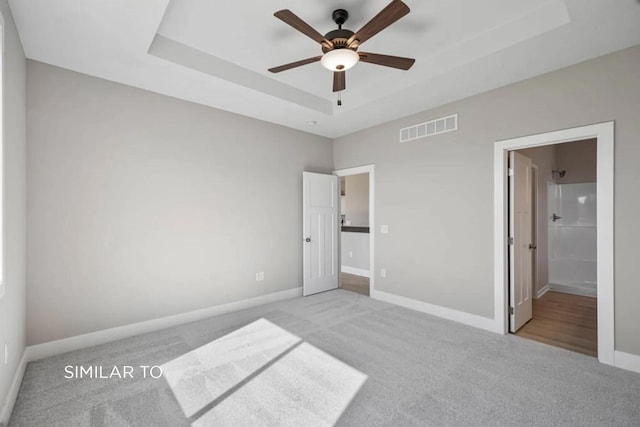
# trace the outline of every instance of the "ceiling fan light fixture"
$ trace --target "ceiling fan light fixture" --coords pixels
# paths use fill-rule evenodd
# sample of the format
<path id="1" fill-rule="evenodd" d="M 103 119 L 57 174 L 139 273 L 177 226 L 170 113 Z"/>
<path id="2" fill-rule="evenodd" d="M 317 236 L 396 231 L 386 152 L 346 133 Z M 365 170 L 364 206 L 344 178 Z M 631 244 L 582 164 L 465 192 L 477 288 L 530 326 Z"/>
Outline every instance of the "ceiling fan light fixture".
<path id="1" fill-rule="evenodd" d="M 341 48 L 329 51 L 322 56 L 321 63 L 324 67 L 331 71 L 344 71 L 353 67 L 360 59 L 358 54 L 353 50 L 346 48 Z"/>

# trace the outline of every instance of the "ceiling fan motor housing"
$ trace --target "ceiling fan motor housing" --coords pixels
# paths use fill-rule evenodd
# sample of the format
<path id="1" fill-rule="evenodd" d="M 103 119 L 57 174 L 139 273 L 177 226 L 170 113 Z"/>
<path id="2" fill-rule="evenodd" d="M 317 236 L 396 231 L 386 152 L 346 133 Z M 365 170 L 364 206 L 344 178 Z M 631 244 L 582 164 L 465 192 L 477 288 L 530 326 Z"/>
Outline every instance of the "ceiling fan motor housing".
<path id="1" fill-rule="evenodd" d="M 322 46 L 322 51 L 325 53 L 329 51 L 334 49 L 338 49 L 347 48 L 347 42 L 350 37 L 355 33 L 352 31 L 345 29 L 338 29 L 326 33 L 325 38 L 329 40 L 333 43 L 333 47 Z M 355 48 L 351 48 L 352 50 L 356 50 Z"/>
<path id="2" fill-rule="evenodd" d="M 333 21 L 340 27 L 325 34 L 325 38 L 329 40 L 333 43 L 333 47 L 322 46 L 323 53 L 326 53 L 332 50 L 337 49 L 348 48 L 347 43 L 348 40 L 355 32 L 346 29 L 342 29 L 342 25 L 348 20 L 349 14 L 345 9 L 337 9 L 333 11 L 332 16 Z M 357 48 L 349 48 L 355 51 Z"/>

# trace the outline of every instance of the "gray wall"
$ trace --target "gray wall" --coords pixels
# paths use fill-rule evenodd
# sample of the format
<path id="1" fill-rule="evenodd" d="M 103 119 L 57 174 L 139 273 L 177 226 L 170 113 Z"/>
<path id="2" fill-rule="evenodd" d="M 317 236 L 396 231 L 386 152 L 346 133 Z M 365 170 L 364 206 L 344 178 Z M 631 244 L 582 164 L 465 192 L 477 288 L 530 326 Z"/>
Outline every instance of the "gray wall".
<path id="1" fill-rule="evenodd" d="M 352 175 L 345 177 L 345 196 L 341 199 L 344 205 L 345 220 L 350 221 L 350 226 L 369 226 L 369 173 Z"/>
<path id="2" fill-rule="evenodd" d="M 6 0 L 0 0 L 0 7 L 4 20 L 4 109 L 4 177 L 5 239 L 4 243 L 5 253 L 4 276 L 6 287 L 6 293 L 0 301 L 0 417 L 7 393 L 25 347 L 25 151 L 25 56 Z M 8 365 L 4 364 L 4 343 L 8 343 L 9 353 Z"/>
<path id="3" fill-rule="evenodd" d="M 376 223 L 389 225 L 389 233 L 376 235 L 376 289 L 487 317 L 493 317 L 493 145 L 498 140 L 612 120 L 616 121 L 615 174 L 615 305 L 616 349 L 640 356 L 640 336 L 637 332 L 640 316 L 637 306 L 640 299 L 638 249 L 636 244 L 640 239 L 640 229 L 636 226 L 640 211 L 640 201 L 636 195 L 640 184 L 640 145 L 638 141 L 640 133 L 640 88 L 637 71 L 640 67 L 640 46 L 622 51 L 430 110 L 337 139 L 334 145 L 334 164 L 337 169 L 376 163 Z M 403 144 L 398 143 L 399 128 L 452 114 L 459 113 L 459 131 Z M 379 277 L 379 268 L 387 268 L 387 278 Z"/>
<path id="4" fill-rule="evenodd" d="M 547 146 L 518 150 L 522 154 L 530 158 L 538 168 L 537 185 L 538 183 L 537 206 L 537 248 L 536 252 L 537 258 L 537 280 L 534 286 L 534 297 L 542 289 L 549 284 L 549 254 L 548 229 L 549 225 L 548 208 L 548 182 L 553 181 L 552 176 L 552 170 L 556 168 L 556 154 L 557 144 Z"/>
<path id="5" fill-rule="evenodd" d="M 349 232 L 342 231 L 341 234 L 341 265 L 344 271 L 344 267 L 350 268 L 348 267 L 369 271 L 370 269 L 370 250 L 369 252 L 370 243 L 369 239 L 370 237 L 369 233 Z M 348 273 L 352 273 L 352 271 L 346 271 Z"/>
<path id="6" fill-rule="evenodd" d="M 27 62 L 28 174 L 27 224 L 28 228 L 28 285 L 27 340 L 30 345 L 290 289 L 302 285 L 302 221 L 301 214 L 302 171 L 330 172 L 332 168 L 331 140 L 31 61 Z M 255 272 L 265 271 L 265 282 L 255 282 Z"/>
<path id="7" fill-rule="evenodd" d="M 558 144 L 556 152 L 556 161 L 557 169 L 566 171 L 565 176 L 557 179 L 558 184 L 597 182 L 597 139 L 589 139 L 591 140 L 580 141 L 562 144 Z"/>

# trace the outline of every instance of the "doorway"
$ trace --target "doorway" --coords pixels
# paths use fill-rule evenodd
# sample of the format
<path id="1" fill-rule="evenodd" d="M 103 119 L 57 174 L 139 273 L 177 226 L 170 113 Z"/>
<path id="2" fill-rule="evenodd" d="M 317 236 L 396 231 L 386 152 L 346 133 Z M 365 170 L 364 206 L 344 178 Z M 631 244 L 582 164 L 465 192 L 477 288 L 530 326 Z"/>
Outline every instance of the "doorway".
<path id="1" fill-rule="evenodd" d="M 509 268 L 510 240 L 508 194 L 508 161 L 509 153 L 516 150 L 572 142 L 594 138 L 597 145 L 597 199 L 596 203 L 597 217 L 597 249 L 597 300 L 596 304 L 597 320 L 597 356 L 600 362 L 614 365 L 614 320 L 613 299 L 614 285 L 613 216 L 614 164 L 614 122 L 598 124 L 511 139 L 497 142 L 494 147 L 495 216 L 494 239 L 495 265 L 495 298 L 496 328 L 504 333 L 508 332 L 510 327 L 511 305 L 509 289 L 511 272 Z"/>
<path id="2" fill-rule="evenodd" d="M 515 272 L 510 272 L 510 280 L 520 281 L 521 273 L 530 275 L 526 285 L 531 287 L 528 311 L 518 309 L 512 294 L 513 283 L 510 287 L 510 301 L 519 313 L 510 320 L 510 331 L 519 336 L 592 356 L 597 356 L 597 244 L 596 240 L 597 166 L 596 138 L 510 151 L 510 157 L 518 155 L 520 162 L 516 165 L 525 165 L 525 170 L 510 174 L 509 197 L 526 204 L 531 214 L 531 226 L 529 234 L 522 237 L 511 231 L 510 236 L 516 236 L 514 244 L 510 246 L 510 260 L 515 247 L 521 246 L 531 263 L 521 270 L 523 262 L 515 263 Z M 525 196 L 512 193 L 513 180 L 521 177 L 523 172 L 529 174 L 530 179 L 520 183 L 513 190 L 530 193 Z M 510 211 L 510 224 L 514 218 Z M 514 263 L 510 262 L 510 270 Z"/>
<path id="3" fill-rule="evenodd" d="M 340 278 L 339 287 L 346 290 L 368 296 L 374 292 L 374 197 L 374 165 L 368 165 L 359 167 L 338 170 L 333 173 L 339 177 L 340 197 L 340 236 L 338 240 L 340 247 L 339 253 L 340 267 Z"/>

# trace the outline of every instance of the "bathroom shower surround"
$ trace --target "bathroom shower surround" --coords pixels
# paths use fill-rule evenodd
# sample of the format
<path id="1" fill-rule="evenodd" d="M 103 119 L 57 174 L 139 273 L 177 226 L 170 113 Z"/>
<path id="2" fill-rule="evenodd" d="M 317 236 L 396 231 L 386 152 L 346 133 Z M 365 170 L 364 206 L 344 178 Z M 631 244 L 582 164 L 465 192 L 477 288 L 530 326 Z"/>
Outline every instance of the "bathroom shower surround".
<path id="1" fill-rule="evenodd" d="M 549 287 L 553 290 L 587 296 L 597 296 L 597 255 L 596 222 L 597 214 L 596 203 L 597 199 L 596 182 L 590 183 L 564 184 L 548 183 L 549 231 Z"/>

